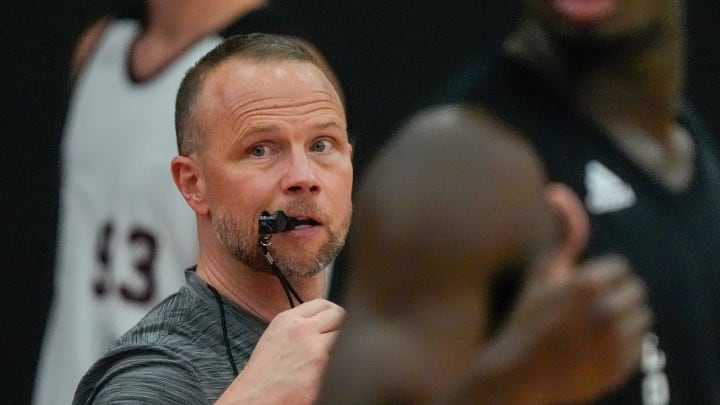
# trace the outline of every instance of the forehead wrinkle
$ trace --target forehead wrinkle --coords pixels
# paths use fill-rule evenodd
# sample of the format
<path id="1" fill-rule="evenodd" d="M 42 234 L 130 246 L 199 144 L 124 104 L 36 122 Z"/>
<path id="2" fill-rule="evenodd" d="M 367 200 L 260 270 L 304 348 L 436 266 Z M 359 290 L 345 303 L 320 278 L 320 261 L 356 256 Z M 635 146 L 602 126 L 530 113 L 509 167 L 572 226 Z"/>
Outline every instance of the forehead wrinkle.
<path id="1" fill-rule="evenodd" d="M 338 116 L 333 119 L 345 130 L 345 108 L 337 92 L 322 71 L 313 65 L 300 64 L 298 71 L 287 67 L 275 70 L 273 76 L 278 79 L 270 80 L 257 71 L 264 64 L 246 61 L 229 60 L 214 71 L 210 93 L 216 104 L 215 113 L 221 116 L 219 121 L 225 121 L 230 130 L 242 132 L 245 120 L 256 117 L 272 119 L 276 117 L 301 117 L 322 110 L 327 110 L 328 114 Z M 279 86 L 290 85 L 287 92 Z M 288 82 L 282 77 L 292 75 Z"/>
<path id="2" fill-rule="evenodd" d="M 345 129 L 346 131 L 345 125 L 333 119 L 331 120 L 330 120 L 319 122 L 311 126 L 314 128 L 320 130 L 322 130 L 334 127 L 344 131 Z"/>
<path id="3" fill-rule="evenodd" d="M 309 119 L 319 123 L 310 123 L 313 128 L 323 129 L 334 126 L 346 131 L 344 119 L 344 110 L 328 100 L 316 100 L 285 103 L 274 103 L 275 97 L 267 97 L 263 99 L 258 99 L 245 103 L 234 103 L 238 105 L 228 107 L 231 118 L 231 128 L 239 131 L 243 134 L 279 128 L 279 124 L 274 124 L 268 121 L 281 117 L 285 120 L 289 118 L 293 121 L 305 122 Z M 260 122 L 245 123 L 251 118 Z M 321 115 L 314 115 L 319 112 L 328 112 Z M 254 104 L 259 106 L 248 108 Z M 267 118 L 268 122 L 261 122 Z M 301 107 L 301 111 L 296 110 Z"/>

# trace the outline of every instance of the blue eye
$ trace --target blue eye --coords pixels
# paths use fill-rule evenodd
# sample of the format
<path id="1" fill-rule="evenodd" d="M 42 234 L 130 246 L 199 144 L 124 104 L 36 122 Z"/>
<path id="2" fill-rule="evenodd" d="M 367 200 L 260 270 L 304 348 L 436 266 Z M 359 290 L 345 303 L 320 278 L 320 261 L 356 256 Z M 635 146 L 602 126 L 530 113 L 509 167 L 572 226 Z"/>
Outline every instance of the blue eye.
<path id="1" fill-rule="evenodd" d="M 330 148 L 331 144 L 329 140 L 325 139 L 321 139 L 313 143 L 310 149 L 314 152 L 324 152 L 328 150 Z"/>
<path id="2" fill-rule="evenodd" d="M 252 156 L 261 157 L 265 156 L 268 152 L 269 147 L 265 145 L 261 145 L 259 144 L 257 145 L 253 145 L 250 149 L 250 153 Z"/>

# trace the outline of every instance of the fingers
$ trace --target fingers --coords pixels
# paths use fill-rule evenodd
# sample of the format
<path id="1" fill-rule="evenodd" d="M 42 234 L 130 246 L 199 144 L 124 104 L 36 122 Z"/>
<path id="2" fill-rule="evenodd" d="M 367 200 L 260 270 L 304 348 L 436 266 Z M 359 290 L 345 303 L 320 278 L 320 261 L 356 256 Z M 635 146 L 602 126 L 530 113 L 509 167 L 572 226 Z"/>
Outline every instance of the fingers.
<path id="1" fill-rule="evenodd" d="M 339 330 L 342 323 L 345 317 L 346 313 L 344 309 L 336 305 L 335 305 L 317 313 L 313 317 L 319 329 L 318 329 L 320 333 L 327 333 Z"/>
<path id="2" fill-rule="evenodd" d="M 537 367 L 540 382 L 544 375 L 557 375 L 563 378 L 562 390 L 555 391 L 556 379 L 548 380 L 549 387 L 544 385 L 538 391 L 545 391 L 552 403 L 583 402 L 623 383 L 638 367 L 642 351 L 643 338 L 651 328 L 653 317 L 647 301 L 648 292 L 643 282 L 633 273 L 629 261 L 618 255 L 609 255 L 588 260 L 579 265 L 561 282 L 552 277 L 546 277 L 546 283 L 532 286 L 524 296 L 500 339 L 507 338 L 509 332 L 517 336 L 524 336 L 532 342 L 532 356 L 528 356 L 526 369 Z"/>
<path id="3" fill-rule="evenodd" d="M 310 320 L 318 333 L 325 333 L 335 331 L 339 329 L 346 315 L 346 311 L 338 305 L 330 301 L 323 299 L 315 299 L 306 302 L 290 310 L 286 311 L 278 316 L 299 316 Z"/>
<path id="4" fill-rule="evenodd" d="M 606 326 L 608 334 L 613 334 L 619 342 L 619 349 L 617 354 L 618 362 L 618 367 L 615 377 L 610 380 L 613 385 L 619 385 L 639 364 L 642 353 L 642 344 L 644 337 L 651 328 L 653 321 L 653 315 L 646 301 L 647 292 L 644 285 L 636 278 L 631 278 L 613 292 L 604 297 L 599 306 L 603 312 L 602 316 L 607 322 Z"/>
<path id="5" fill-rule="evenodd" d="M 596 306 L 597 312 L 603 317 L 609 319 L 622 317 L 626 314 L 649 312 L 646 304 L 647 296 L 646 288 L 642 282 L 635 277 L 628 277 L 602 297 Z"/>
<path id="6" fill-rule="evenodd" d="M 625 278 L 631 275 L 631 267 L 627 259 L 619 255 L 608 255 L 590 259 L 583 263 L 579 269 L 579 280 L 584 283 L 604 287 L 614 287 Z"/>
<path id="7" fill-rule="evenodd" d="M 640 361 L 643 339 L 650 329 L 653 322 L 653 315 L 647 300 L 647 289 L 644 283 L 632 273 L 629 262 L 620 256 L 608 256 L 585 263 L 581 274 L 584 291 L 590 295 L 594 303 L 593 308 L 598 333 L 615 342 L 615 356 L 616 361 L 614 371 L 608 381 L 609 387 L 620 385 L 636 368 Z"/>
<path id="8" fill-rule="evenodd" d="M 323 333 L 318 337 L 320 346 L 324 348 L 327 353 L 330 354 L 334 347 L 335 342 L 338 336 L 339 332 L 338 330 L 327 332 L 328 333 Z"/>
<path id="9" fill-rule="evenodd" d="M 278 314 L 270 323 L 255 347 L 246 366 L 232 385 L 234 392 L 247 393 L 264 392 L 262 403 L 309 403 L 316 397 L 322 375 L 339 332 L 337 332 L 346 312 L 339 306 L 327 300 L 317 299 L 302 304 Z"/>
<path id="10" fill-rule="evenodd" d="M 581 265 L 578 274 L 571 281 L 574 285 L 571 290 L 578 294 L 589 306 L 600 326 L 605 326 L 604 323 L 615 322 L 624 317 L 639 313 L 650 315 L 650 311 L 647 300 L 648 296 L 647 289 L 641 279 L 634 274 L 629 262 L 623 257 L 618 255 L 609 255 L 602 257 L 591 259 Z"/>
<path id="11" fill-rule="evenodd" d="M 621 256 L 614 255 L 587 261 L 578 277 L 578 281 L 581 285 L 581 289 L 590 299 L 594 300 L 593 308 L 600 327 L 614 326 L 620 334 L 626 336 L 635 335 L 640 331 L 646 331 L 650 326 L 653 316 L 648 304 L 647 288 L 643 282 L 632 273 L 629 262 Z"/>
<path id="12" fill-rule="evenodd" d="M 343 310 L 340 306 L 328 300 L 324 299 L 314 299 L 303 303 L 290 310 L 291 311 L 301 316 L 306 317 L 311 317 L 317 314 L 317 313 L 331 309 L 336 309 Z"/>

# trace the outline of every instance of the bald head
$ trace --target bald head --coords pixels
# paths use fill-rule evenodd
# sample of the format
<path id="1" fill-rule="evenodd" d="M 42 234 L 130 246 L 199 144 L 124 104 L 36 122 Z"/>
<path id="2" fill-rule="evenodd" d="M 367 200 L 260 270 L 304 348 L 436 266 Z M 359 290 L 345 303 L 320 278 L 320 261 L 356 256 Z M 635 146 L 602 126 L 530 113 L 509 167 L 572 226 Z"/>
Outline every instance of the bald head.
<path id="1" fill-rule="evenodd" d="M 382 301 L 397 297 L 398 288 L 406 292 L 407 277 L 413 277 L 413 290 L 438 289 L 438 282 L 447 283 L 488 280 L 497 268 L 528 254 L 547 239 L 550 219 L 543 197 L 544 176 L 539 162 L 529 147 L 510 129 L 491 116 L 477 109 L 460 106 L 444 106 L 422 113 L 406 125 L 380 153 L 367 172 L 359 189 L 352 241 L 352 259 L 358 270 L 354 272 L 356 288 L 373 295 L 367 301 L 391 307 L 392 303 Z M 432 277 L 439 271 L 444 277 Z"/>
<path id="2" fill-rule="evenodd" d="M 495 317 L 490 292 L 495 282 L 508 266 L 533 260 L 551 241 L 551 216 L 544 200 L 544 176 L 539 162 L 528 145 L 510 129 L 480 110 L 463 106 L 444 106 L 420 113 L 399 131 L 374 159 L 361 182 L 356 201 L 350 245 L 352 271 L 345 302 L 348 314 L 328 368 L 323 403 L 427 403 L 428 399 L 442 397 L 472 366 L 472 359 L 483 346 Z"/>
<path id="3" fill-rule="evenodd" d="M 198 101 L 207 77 L 221 65 L 225 62 L 232 59 L 249 61 L 258 63 L 269 62 L 294 61 L 312 64 L 319 69 L 333 85 L 338 95 L 342 94 L 334 75 L 329 66 L 320 53 L 307 42 L 298 38 L 288 36 L 260 33 L 231 36 L 201 58 L 186 74 L 181 84 L 176 98 L 175 113 L 175 123 L 178 148 L 180 155 L 188 156 L 200 149 L 201 137 L 196 127 L 195 116 Z"/>

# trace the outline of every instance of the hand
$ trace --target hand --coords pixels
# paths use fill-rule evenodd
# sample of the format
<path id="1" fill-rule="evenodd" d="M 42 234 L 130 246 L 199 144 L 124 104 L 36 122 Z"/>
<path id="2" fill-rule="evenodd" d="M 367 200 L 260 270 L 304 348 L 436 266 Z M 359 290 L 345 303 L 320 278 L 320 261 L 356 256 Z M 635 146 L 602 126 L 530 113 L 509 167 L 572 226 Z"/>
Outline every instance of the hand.
<path id="1" fill-rule="evenodd" d="M 510 318 L 495 340 L 486 348 L 479 363 L 484 367 L 509 373 L 522 389 L 521 395 L 527 394 L 526 399 L 511 403 L 554 403 L 583 402 L 594 398 L 622 384 L 639 365 L 643 337 L 648 332 L 652 322 L 652 315 L 647 303 L 646 290 L 643 284 L 631 271 L 627 260 L 617 256 L 609 256 L 589 261 L 579 267 L 575 273 L 560 280 L 556 278 L 534 278 L 526 288 Z"/>
<path id="2" fill-rule="evenodd" d="M 321 377 L 340 326 L 345 316 L 345 311 L 339 306 L 322 298 L 303 303 L 292 309 L 282 312 L 273 319 L 259 341 L 246 366 L 215 404 L 311 404 L 315 399 L 319 391 Z"/>

